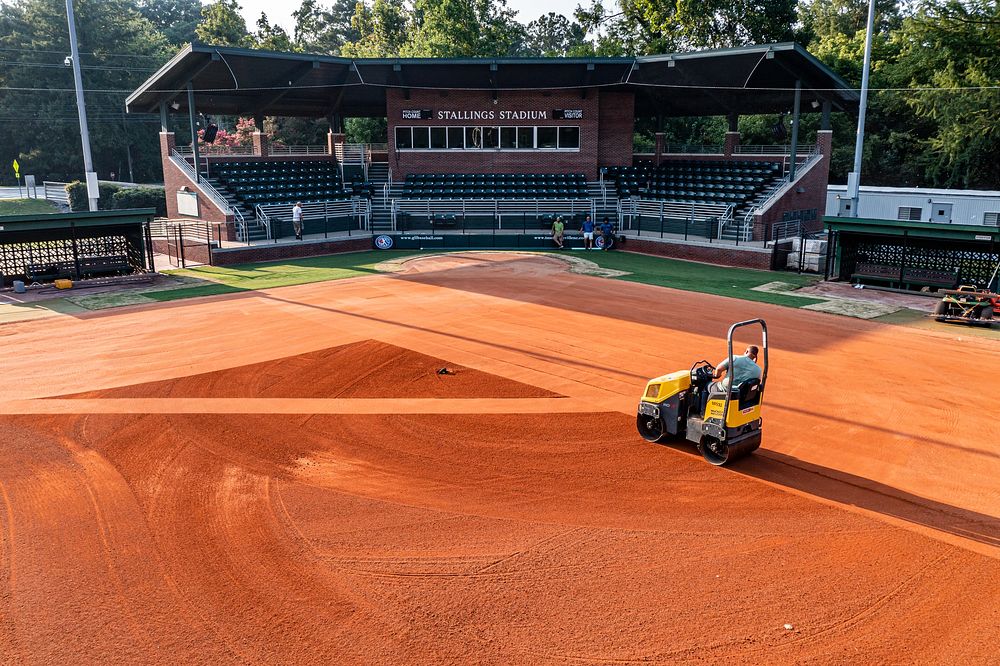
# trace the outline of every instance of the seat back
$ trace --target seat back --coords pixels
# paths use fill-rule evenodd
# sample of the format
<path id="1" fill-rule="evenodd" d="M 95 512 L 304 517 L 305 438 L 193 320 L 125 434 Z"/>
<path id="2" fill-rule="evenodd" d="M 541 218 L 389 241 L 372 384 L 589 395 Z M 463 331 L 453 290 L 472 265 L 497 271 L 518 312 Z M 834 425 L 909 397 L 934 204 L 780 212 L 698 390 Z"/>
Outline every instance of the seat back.
<path id="1" fill-rule="evenodd" d="M 739 395 L 739 407 L 741 410 L 756 406 L 760 401 L 760 380 L 755 378 L 746 381 L 741 384 L 738 389 Z"/>

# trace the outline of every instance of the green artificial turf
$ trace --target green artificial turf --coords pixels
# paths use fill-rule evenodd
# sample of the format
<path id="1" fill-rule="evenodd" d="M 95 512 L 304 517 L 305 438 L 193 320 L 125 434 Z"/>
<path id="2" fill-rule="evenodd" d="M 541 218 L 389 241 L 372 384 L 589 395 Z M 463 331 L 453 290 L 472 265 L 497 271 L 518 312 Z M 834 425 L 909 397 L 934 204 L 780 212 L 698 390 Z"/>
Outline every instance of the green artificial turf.
<path id="1" fill-rule="evenodd" d="M 53 202 L 43 199 L 0 199 L 0 216 L 40 214 L 56 213 L 60 211 L 59 206 Z"/>
<path id="2" fill-rule="evenodd" d="M 751 289 L 772 282 L 782 282 L 798 288 L 816 283 L 820 277 L 783 272 L 775 272 L 738 268 L 731 268 L 626 252 L 573 252 L 572 256 L 587 259 L 604 268 L 625 271 L 630 274 L 616 279 L 749 300 L 793 307 L 798 307 L 823 302 L 819 299 L 757 291 Z"/>
<path id="3" fill-rule="evenodd" d="M 573 252 L 572 256 L 590 260 L 604 268 L 625 271 L 629 274 L 616 279 L 794 307 L 799 307 L 823 301 L 817 299 L 756 291 L 751 288 L 771 282 L 780 281 L 797 288 L 815 283 L 819 277 L 736 268 L 730 268 L 640 254 L 620 252 Z M 384 261 L 419 254 L 415 251 L 369 251 L 274 262 L 266 262 L 229 266 L 206 266 L 169 272 L 170 274 L 206 280 L 219 284 L 152 292 L 145 295 L 161 301 L 246 290 L 271 288 L 348 278 L 377 273 L 375 266 Z"/>
<path id="4" fill-rule="evenodd" d="M 349 278 L 379 273 L 375 268 L 377 263 L 417 253 L 401 251 L 368 251 L 306 258 L 277 262 L 266 262 L 227 266 L 207 266 L 166 272 L 169 274 L 208 280 L 239 290 L 248 289 L 262 289 Z M 158 292 L 157 300 L 170 300 L 169 294 L 187 289 Z M 191 296 L 208 295 L 192 292 Z M 199 286 L 191 289 L 196 292 Z"/>

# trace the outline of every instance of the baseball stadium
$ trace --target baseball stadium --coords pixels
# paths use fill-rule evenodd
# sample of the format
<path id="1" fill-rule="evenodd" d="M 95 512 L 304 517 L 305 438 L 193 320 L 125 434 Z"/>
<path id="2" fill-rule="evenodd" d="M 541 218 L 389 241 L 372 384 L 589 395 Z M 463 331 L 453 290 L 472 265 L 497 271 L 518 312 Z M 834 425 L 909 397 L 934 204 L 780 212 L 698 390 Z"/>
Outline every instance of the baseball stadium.
<path id="1" fill-rule="evenodd" d="M 143 186 L 102 176 L 86 145 L 84 183 L 17 179 L 28 195 L 0 219 L 0 339 L 6 344 L 0 377 L 0 663 L 620 664 L 625 663 L 995 664 L 1000 604 L 1000 429 L 996 405 L 1000 349 L 998 192 L 975 198 L 924 188 L 889 219 L 853 173 L 842 195 L 834 181 L 836 122 L 864 122 L 866 93 L 803 45 L 790 41 L 649 55 L 517 57 L 354 57 L 193 41 L 178 48 L 125 94 L 121 117 L 139 119 L 162 179 L 155 204 L 137 206 Z M 676 126 L 722 118 L 721 143 L 673 143 Z M 269 130 L 276 117 L 319 128 L 326 142 L 294 145 Z M 770 144 L 743 142 L 748 118 L 769 117 Z M 384 124 L 382 142 L 353 140 L 355 120 Z M 237 124 L 247 130 L 242 145 L 222 138 Z"/>

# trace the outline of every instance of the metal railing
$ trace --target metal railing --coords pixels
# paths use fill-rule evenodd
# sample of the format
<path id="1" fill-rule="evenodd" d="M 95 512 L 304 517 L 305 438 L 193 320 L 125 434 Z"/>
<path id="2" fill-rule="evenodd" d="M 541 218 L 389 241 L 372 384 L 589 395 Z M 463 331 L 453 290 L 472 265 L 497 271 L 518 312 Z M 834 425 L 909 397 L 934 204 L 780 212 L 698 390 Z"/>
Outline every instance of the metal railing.
<path id="1" fill-rule="evenodd" d="M 330 220 L 343 219 L 357 220 L 358 230 L 363 231 L 370 229 L 371 217 L 371 203 L 367 198 L 353 197 L 348 199 L 314 202 L 302 204 L 302 218 L 308 231 L 309 222 L 324 221 L 325 236 L 328 232 Z M 257 222 L 263 226 L 267 239 L 275 241 L 284 235 L 281 231 L 285 229 L 292 232 L 292 217 L 291 208 L 287 205 L 257 205 L 255 209 Z M 352 230 L 349 225 L 346 229 L 349 236 Z"/>
<path id="2" fill-rule="evenodd" d="M 43 181 L 44 199 L 69 206 L 69 196 L 66 187 L 69 183 L 49 181 Z"/>
<path id="3" fill-rule="evenodd" d="M 285 145 L 281 146 L 272 146 L 269 151 L 270 155 L 277 156 L 325 156 L 330 154 L 327 145 Z"/>
<path id="4" fill-rule="evenodd" d="M 663 221 L 671 221 L 694 223 L 712 223 L 712 236 L 721 237 L 723 228 L 732 222 L 735 208 L 735 204 L 703 204 L 683 202 L 641 199 L 636 197 L 619 200 L 617 207 L 619 228 L 624 231 L 642 231 L 642 218 L 657 218 L 660 222 L 661 236 L 664 231 Z M 685 226 L 685 237 L 689 227 Z"/>
<path id="5" fill-rule="evenodd" d="M 393 199 L 391 205 L 392 226 L 394 230 L 399 229 L 399 220 L 402 215 L 425 217 L 429 219 L 441 216 L 452 216 L 463 221 L 463 229 L 466 218 L 492 218 L 496 223 L 496 228 L 503 230 L 503 218 L 521 216 L 523 225 L 525 216 L 589 214 L 593 217 L 597 214 L 593 199 L 397 199 Z"/>
<path id="6" fill-rule="evenodd" d="M 823 157 L 816 146 L 807 147 L 806 152 L 799 152 L 796 158 L 796 177 L 795 181 L 789 180 L 787 168 L 786 167 L 781 181 L 777 182 L 766 191 L 760 201 L 749 209 L 742 218 L 741 231 L 744 235 L 752 232 L 753 222 L 754 217 L 760 214 L 769 207 L 792 186 L 795 182 L 800 179 L 813 164 Z"/>
<path id="7" fill-rule="evenodd" d="M 789 144 L 779 145 L 748 144 L 741 144 L 734 147 L 733 153 L 737 154 L 760 155 L 789 155 L 791 148 Z"/>
<path id="8" fill-rule="evenodd" d="M 665 144 L 663 154 L 715 154 L 722 155 L 724 151 L 724 145 L 706 144 Z"/>
<path id="9" fill-rule="evenodd" d="M 777 222 L 772 225 L 771 241 L 777 241 L 785 238 L 801 236 L 801 220 L 789 220 L 787 221 Z"/>
<path id="10" fill-rule="evenodd" d="M 194 168 L 189 161 L 174 148 L 170 157 L 172 163 L 182 170 L 191 181 L 198 188 L 216 205 L 223 214 L 236 216 L 239 211 L 234 212 L 226 198 L 213 186 L 208 182 L 206 178 L 198 178 Z"/>
<path id="11" fill-rule="evenodd" d="M 230 156 L 234 157 L 259 156 L 252 145 L 246 146 L 227 146 L 209 144 L 205 145 L 199 145 L 199 157 L 214 156 Z M 191 146 L 177 146 L 174 150 L 184 157 L 193 157 L 193 150 Z"/>
<path id="12" fill-rule="evenodd" d="M 338 161 L 343 164 L 361 166 L 365 161 L 367 152 L 364 144 L 353 144 L 339 143 L 334 145 L 334 154 Z"/>

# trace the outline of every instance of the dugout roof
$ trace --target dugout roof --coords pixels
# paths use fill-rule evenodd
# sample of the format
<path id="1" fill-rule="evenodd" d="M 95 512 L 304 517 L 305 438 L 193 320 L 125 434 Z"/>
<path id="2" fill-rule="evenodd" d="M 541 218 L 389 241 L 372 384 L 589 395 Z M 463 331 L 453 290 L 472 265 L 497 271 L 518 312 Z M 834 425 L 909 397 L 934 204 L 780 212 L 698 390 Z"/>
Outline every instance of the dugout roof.
<path id="1" fill-rule="evenodd" d="M 517 90 L 597 89 L 634 92 L 636 117 L 778 113 L 791 111 L 796 80 L 802 83 L 802 112 L 820 111 L 822 102 L 829 101 L 834 109 L 849 110 L 857 106 L 858 92 L 798 44 L 788 43 L 629 58 L 425 59 L 358 59 L 224 47 L 193 43 L 184 47 L 126 100 L 129 112 L 156 112 L 163 103 L 176 112 L 187 112 L 186 85 L 192 83 L 197 111 L 214 114 L 322 117 L 335 114 L 344 117 L 385 117 L 387 89 L 478 90 L 494 91 Z"/>

